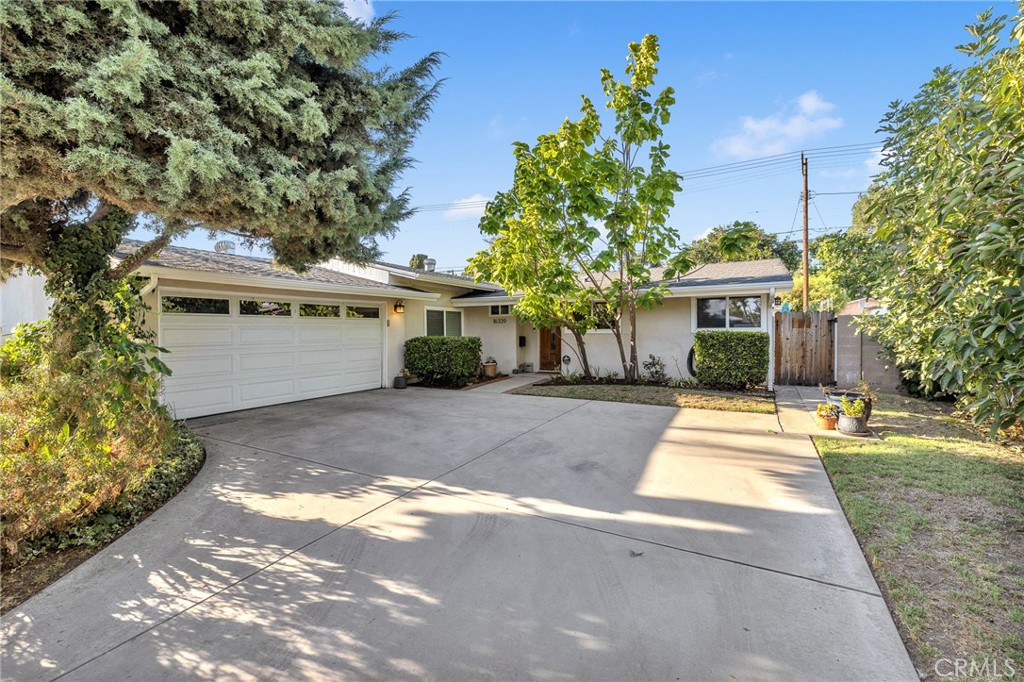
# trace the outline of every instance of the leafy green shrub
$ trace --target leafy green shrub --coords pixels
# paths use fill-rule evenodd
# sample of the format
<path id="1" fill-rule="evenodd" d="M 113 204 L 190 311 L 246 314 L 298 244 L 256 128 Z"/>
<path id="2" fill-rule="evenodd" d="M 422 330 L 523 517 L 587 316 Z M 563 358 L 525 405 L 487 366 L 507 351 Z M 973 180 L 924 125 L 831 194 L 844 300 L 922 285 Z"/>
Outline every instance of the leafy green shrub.
<path id="1" fill-rule="evenodd" d="M 144 346 L 126 336 L 111 338 L 102 348 L 93 344 L 71 358 L 60 358 L 58 371 L 45 328 L 24 326 L 4 346 L 0 361 L 13 361 L 0 388 L 0 543 L 5 553 L 17 553 L 20 542 L 62 530 L 118 499 L 122 494 L 135 492 L 143 486 L 152 467 L 169 447 L 172 421 L 158 400 L 159 376 L 148 363 L 152 360 L 135 351 Z"/>
<path id="2" fill-rule="evenodd" d="M 702 386 L 740 390 L 748 387 L 765 385 L 769 366 L 769 336 L 767 332 L 751 331 L 717 331 L 704 330 L 696 332 L 694 348 L 697 377 Z"/>
<path id="3" fill-rule="evenodd" d="M 405 367 L 428 385 L 447 387 L 460 387 L 466 385 L 470 379 L 478 374 L 481 362 L 481 339 L 477 337 L 423 336 L 407 340 L 405 346 Z"/>

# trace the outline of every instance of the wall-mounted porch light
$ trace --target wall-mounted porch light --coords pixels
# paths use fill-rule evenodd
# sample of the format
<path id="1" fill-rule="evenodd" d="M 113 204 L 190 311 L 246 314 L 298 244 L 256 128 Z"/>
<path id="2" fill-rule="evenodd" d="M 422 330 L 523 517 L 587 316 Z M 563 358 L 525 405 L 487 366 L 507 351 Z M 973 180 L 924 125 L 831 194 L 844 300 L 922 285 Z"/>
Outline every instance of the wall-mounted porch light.
<path id="1" fill-rule="evenodd" d="M 774 305 L 777 306 L 781 306 L 782 304 L 782 299 L 779 295 L 774 298 Z"/>
<path id="2" fill-rule="evenodd" d="M 394 305 L 393 309 L 395 313 L 401 314 L 405 312 L 404 300 L 398 300 Z"/>

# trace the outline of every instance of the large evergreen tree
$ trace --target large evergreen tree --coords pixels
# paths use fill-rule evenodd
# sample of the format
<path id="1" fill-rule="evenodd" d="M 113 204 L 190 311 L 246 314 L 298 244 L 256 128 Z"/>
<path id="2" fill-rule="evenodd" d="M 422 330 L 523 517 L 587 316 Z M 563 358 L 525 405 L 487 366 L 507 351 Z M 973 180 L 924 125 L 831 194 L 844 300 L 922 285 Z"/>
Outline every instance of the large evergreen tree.
<path id="1" fill-rule="evenodd" d="M 4 273 L 28 264 L 50 275 L 58 268 L 92 267 L 95 271 L 78 273 L 76 287 L 96 278 L 120 278 L 183 232 L 200 227 L 234 234 L 270 248 L 280 262 L 298 268 L 334 256 L 364 260 L 377 254 L 375 237 L 392 232 L 409 211 L 407 194 L 394 190 L 400 174 L 409 164 L 408 149 L 436 94 L 438 55 L 431 54 L 405 69 L 392 71 L 375 66 L 401 35 L 389 27 L 389 16 L 365 26 L 349 18 L 338 3 L 322 0 L 223 2 L 121 0 L 104 2 L 26 0 L 0 3 L 0 81 L 2 144 L 0 263 Z M 130 228 L 140 215 L 158 236 L 115 270 L 107 270 L 105 257 Z"/>

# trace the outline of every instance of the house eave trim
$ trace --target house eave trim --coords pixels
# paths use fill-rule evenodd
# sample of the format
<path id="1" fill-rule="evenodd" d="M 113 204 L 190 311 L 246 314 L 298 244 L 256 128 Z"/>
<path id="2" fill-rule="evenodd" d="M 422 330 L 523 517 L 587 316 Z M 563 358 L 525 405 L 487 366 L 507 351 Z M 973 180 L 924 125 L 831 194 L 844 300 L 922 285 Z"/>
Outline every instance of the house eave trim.
<path id="1" fill-rule="evenodd" d="M 307 281 L 286 280 L 260 276 L 251 276 L 182 269 L 148 265 L 143 265 L 137 272 L 143 275 L 171 279 L 178 279 L 213 284 L 235 285 L 252 287 L 285 289 L 325 293 L 361 295 L 414 300 L 437 301 L 442 295 L 435 293 L 414 291 L 395 288 L 380 288 Z"/>

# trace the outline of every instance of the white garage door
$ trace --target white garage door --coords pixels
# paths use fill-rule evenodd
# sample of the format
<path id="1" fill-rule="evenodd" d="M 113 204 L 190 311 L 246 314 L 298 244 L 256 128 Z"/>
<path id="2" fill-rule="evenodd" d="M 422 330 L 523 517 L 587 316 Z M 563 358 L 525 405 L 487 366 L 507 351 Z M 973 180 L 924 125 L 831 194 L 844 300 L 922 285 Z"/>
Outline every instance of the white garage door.
<path id="1" fill-rule="evenodd" d="M 298 299 L 270 300 L 259 298 L 161 292 L 159 328 L 160 345 L 170 351 L 161 357 L 173 372 L 165 381 L 165 398 L 177 418 L 187 418 L 382 387 L 383 375 L 383 325 L 385 318 L 383 303 L 327 303 Z"/>

